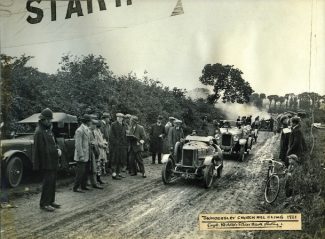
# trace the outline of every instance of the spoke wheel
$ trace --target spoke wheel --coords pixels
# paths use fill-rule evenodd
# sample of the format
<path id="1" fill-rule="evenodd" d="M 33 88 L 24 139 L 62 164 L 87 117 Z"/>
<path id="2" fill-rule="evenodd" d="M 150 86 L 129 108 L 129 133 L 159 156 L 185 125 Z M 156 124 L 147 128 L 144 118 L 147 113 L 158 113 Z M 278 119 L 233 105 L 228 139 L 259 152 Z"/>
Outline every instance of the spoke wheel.
<path id="1" fill-rule="evenodd" d="M 9 186 L 15 188 L 13 187 L 17 187 L 20 183 L 22 178 L 23 172 L 23 163 L 21 158 L 17 156 L 14 156 L 14 157 L 10 159 L 8 165 L 7 163 L 6 172 L 6 177 L 8 181 Z"/>
<path id="2" fill-rule="evenodd" d="M 240 149 L 239 156 L 239 160 L 242 162 L 246 161 L 245 160 L 245 147 L 243 144 Z"/>
<path id="3" fill-rule="evenodd" d="M 173 167 L 174 166 L 172 160 L 170 159 L 168 159 L 167 163 L 163 165 L 162 170 L 162 179 L 164 184 L 170 184 L 173 178 L 174 178 Z"/>
<path id="4" fill-rule="evenodd" d="M 279 191 L 280 184 L 279 183 L 279 177 L 276 175 L 271 175 L 267 181 L 266 184 L 264 193 L 265 199 L 265 200 L 267 203 L 271 203 L 275 201 L 277 198 Z"/>
<path id="5" fill-rule="evenodd" d="M 204 180 L 205 186 L 206 188 L 210 188 L 212 186 L 214 179 L 214 165 L 212 164 L 208 166 L 204 169 Z"/>

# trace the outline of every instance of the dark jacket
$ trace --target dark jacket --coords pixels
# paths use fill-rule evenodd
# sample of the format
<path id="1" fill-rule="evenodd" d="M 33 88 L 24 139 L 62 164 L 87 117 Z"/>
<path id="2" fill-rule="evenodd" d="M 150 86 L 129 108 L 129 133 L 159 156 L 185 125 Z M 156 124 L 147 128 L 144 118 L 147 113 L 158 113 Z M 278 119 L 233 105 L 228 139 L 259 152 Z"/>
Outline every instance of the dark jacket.
<path id="1" fill-rule="evenodd" d="M 109 141 L 109 137 L 110 127 L 111 127 L 109 123 L 108 125 L 103 119 L 102 124 L 102 125 L 100 129 L 103 135 L 103 137 L 107 142 Z"/>
<path id="2" fill-rule="evenodd" d="M 144 128 L 144 127 L 138 124 L 137 124 L 133 126 L 130 126 L 130 135 L 131 135 L 135 136 L 136 140 L 131 140 L 131 147 L 134 152 L 137 152 L 144 151 L 143 144 L 140 143 L 140 140 L 144 140 L 145 141 L 147 136 L 146 135 Z"/>
<path id="3" fill-rule="evenodd" d="M 177 142 L 181 141 L 179 140 L 185 137 L 184 136 L 183 130 L 180 126 L 178 129 L 174 126 L 169 129 L 168 138 L 168 145 L 171 149 L 172 146 L 174 149 L 176 142 Z"/>
<path id="4" fill-rule="evenodd" d="M 33 168 L 36 170 L 57 170 L 58 166 L 58 161 L 59 157 L 58 152 L 58 148 L 56 143 L 52 132 L 51 129 L 47 129 L 43 126 L 40 123 L 39 125 L 36 129 L 34 137 L 33 156 Z"/>
<path id="5" fill-rule="evenodd" d="M 165 128 L 162 124 L 160 125 L 159 125 L 156 123 L 151 126 L 149 137 L 150 135 L 150 151 L 154 153 L 162 153 L 163 149 L 163 138 L 165 134 Z M 162 137 L 160 137 L 158 136 L 162 135 Z"/>
<path id="6" fill-rule="evenodd" d="M 297 126 L 293 128 L 292 127 L 292 131 L 289 137 L 289 141 L 287 155 L 288 156 L 292 154 L 294 154 L 298 156 L 299 157 L 301 157 L 306 150 L 306 145 L 304 137 L 300 126 Z"/>
<path id="7" fill-rule="evenodd" d="M 280 145 L 279 159 L 286 162 L 286 159 L 288 147 L 289 141 L 289 137 L 291 133 L 291 130 L 288 128 L 284 128 L 281 130 Z"/>
<path id="8" fill-rule="evenodd" d="M 109 144 L 111 149 L 113 150 L 117 147 L 127 147 L 128 145 L 126 135 L 126 128 L 124 124 L 120 124 L 120 123 L 116 121 L 112 123 L 111 128 L 109 134 Z"/>

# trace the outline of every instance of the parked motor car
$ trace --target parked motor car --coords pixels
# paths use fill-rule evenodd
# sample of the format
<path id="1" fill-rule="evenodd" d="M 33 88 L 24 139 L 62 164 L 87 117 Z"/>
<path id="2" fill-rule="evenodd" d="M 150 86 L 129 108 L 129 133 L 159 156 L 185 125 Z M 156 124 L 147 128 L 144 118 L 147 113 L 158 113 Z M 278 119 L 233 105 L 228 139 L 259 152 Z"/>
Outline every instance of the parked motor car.
<path id="1" fill-rule="evenodd" d="M 236 121 L 230 120 L 224 120 L 220 125 L 219 134 L 216 136 L 218 140 L 218 145 L 220 145 L 223 155 L 234 155 L 238 157 L 240 161 L 244 161 L 247 155 L 252 148 L 253 143 L 252 130 L 250 125 L 236 126 Z"/>
<path id="2" fill-rule="evenodd" d="M 32 171 L 33 167 L 32 155 L 33 147 L 33 140 L 34 134 L 39 118 L 39 114 L 35 114 L 17 123 L 22 124 L 26 130 L 24 133 L 15 134 L 12 139 L 1 140 L 1 146 L 2 152 L 1 165 L 2 171 L 6 181 L 10 187 L 17 187 L 21 182 L 23 174 L 28 171 Z M 60 112 L 53 113 L 53 128 L 52 130 L 57 143 L 62 152 L 62 155 L 59 160 L 59 170 L 67 170 L 75 163 L 73 160 L 75 143 L 74 136 L 75 130 L 77 129 L 78 125 L 77 117 L 72 115 Z"/>
<path id="3" fill-rule="evenodd" d="M 174 148 L 174 153 L 164 155 L 162 161 L 164 164 L 162 170 L 162 179 L 164 184 L 169 184 L 179 178 L 203 180 L 206 188 L 210 188 L 213 184 L 215 178 L 221 176 L 223 167 L 223 156 L 220 147 L 216 144 L 216 140 L 211 136 L 204 137 L 202 136 L 187 136 L 184 142 L 177 142 Z"/>

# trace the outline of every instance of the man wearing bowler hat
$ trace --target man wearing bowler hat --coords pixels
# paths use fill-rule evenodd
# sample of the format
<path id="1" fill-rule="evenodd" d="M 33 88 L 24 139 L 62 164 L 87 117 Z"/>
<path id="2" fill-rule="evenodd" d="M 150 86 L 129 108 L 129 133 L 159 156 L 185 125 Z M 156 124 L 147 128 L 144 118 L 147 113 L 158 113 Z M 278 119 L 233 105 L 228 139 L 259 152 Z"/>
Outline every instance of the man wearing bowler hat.
<path id="1" fill-rule="evenodd" d="M 155 164 L 156 156 L 157 154 L 158 156 L 158 164 L 161 164 L 161 155 L 163 151 L 163 139 L 165 135 L 165 129 L 163 125 L 162 126 L 162 121 L 163 117 L 162 116 L 158 116 L 157 122 L 151 126 L 150 132 L 149 137 L 150 135 L 150 151 L 152 154 L 152 164 Z"/>
<path id="2" fill-rule="evenodd" d="M 121 168 L 127 156 L 127 147 L 126 128 L 124 124 L 123 123 L 124 116 L 121 112 L 116 114 L 117 119 L 116 121 L 112 123 L 110 132 L 109 137 L 110 152 L 112 153 L 111 157 L 112 161 L 112 178 L 115 180 L 120 180 L 126 176 L 121 175 Z"/>
<path id="3" fill-rule="evenodd" d="M 55 203 L 56 177 L 58 165 L 58 160 L 61 155 L 61 151 L 58 147 L 55 141 L 52 131 L 52 125 L 51 121 L 53 118 L 53 112 L 49 108 L 45 108 L 41 113 L 39 117 L 39 123 L 34 136 L 33 161 L 33 166 L 35 170 L 41 169 L 43 175 L 42 194 L 41 192 L 40 207 L 41 209 L 49 212 L 53 212 L 56 208 L 60 208 L 60 205 Z"/>
<path id="4" fill-rule="evenodd" d="M 287 154 L 288 156 L 293 154 L 297 156 L 302 163 L 303 160 L 303 155 L 306 151 L 307 148 L 305 140 L 301 127 L 300 123 L 301 121 L 300 117 L 296 116 L 291 119 L 292 127 L 292 131 L 289 137 L 288 147 Z"/>

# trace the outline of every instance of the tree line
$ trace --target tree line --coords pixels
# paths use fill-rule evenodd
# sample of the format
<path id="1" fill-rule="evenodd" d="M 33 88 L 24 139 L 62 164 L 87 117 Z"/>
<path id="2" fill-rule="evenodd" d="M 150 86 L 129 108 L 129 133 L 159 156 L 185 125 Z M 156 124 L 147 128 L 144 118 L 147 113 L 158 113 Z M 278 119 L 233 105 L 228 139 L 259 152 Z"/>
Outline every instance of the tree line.
<path id="1" fill-rule="evenodd" d="M 32 57 L 28 56 L 13 57 L 1 54 L 1 118 L 4 124 L 2 135 L 7 135 L 13 131 L 23 131 L 16 122 L 42 110 L 43 108 L 48 107 L 57 112 L 65 112 L 79 117 L 85 113 L 94 113 L 99 115 L 103 112 L 109 112 L 113 115 L 119 112 L 137 115 L 144 126 L 148 128 L 150 124 L 155 123 L 158 115 L 162 115 L 166 120 L 170 115 L 183 120 L 186 133 L 199 128 L 203 122 L 204 115 L 208 115 L 210 119 L 219 119 L 223 118 L 222 112 L 202 99 L 194 100 L 186 97 L 186 90 L 164 86 L 161 82 L 150 78 L 147 74 L 140 78 L 136 74 L 130 73 L 126 75 L 116 75 L 111 71 L 107 62 L 103 57 L 90 54 L 85 56 L 64 55 L 60 61 L 58 71 L 54 74 L 48 74 L 28 65 Z"/>

